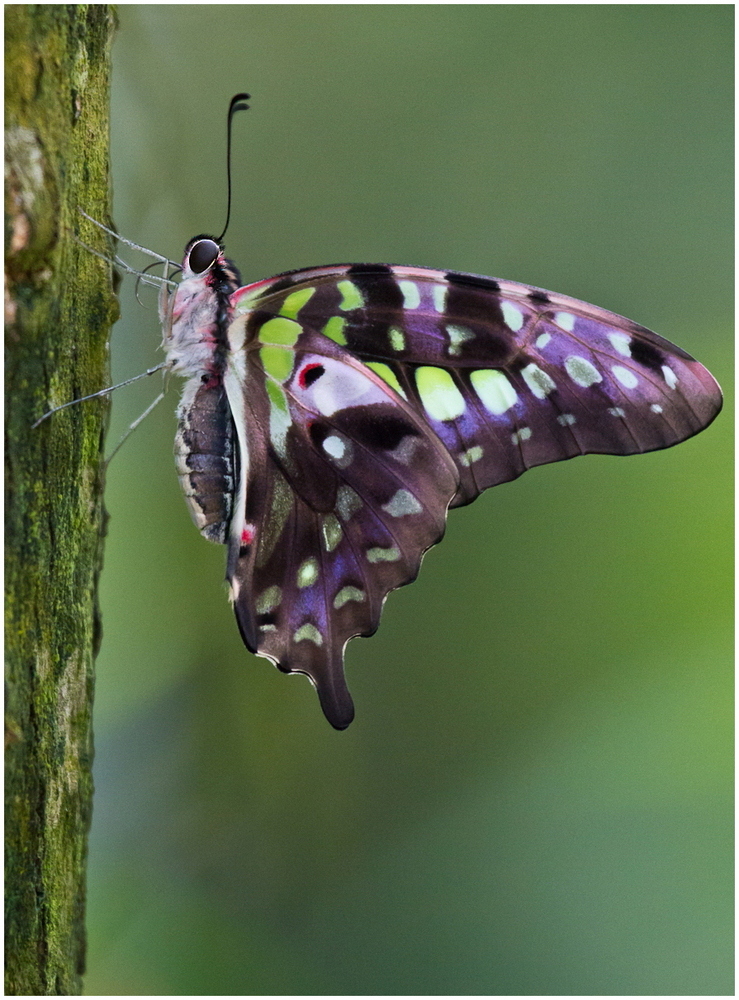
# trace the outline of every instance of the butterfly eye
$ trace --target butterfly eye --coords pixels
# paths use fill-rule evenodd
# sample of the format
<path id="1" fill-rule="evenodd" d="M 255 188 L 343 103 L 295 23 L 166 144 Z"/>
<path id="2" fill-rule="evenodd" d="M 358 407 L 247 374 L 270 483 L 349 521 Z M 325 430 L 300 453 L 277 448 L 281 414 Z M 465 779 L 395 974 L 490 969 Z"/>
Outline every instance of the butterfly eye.
<path id="1" fill-rule="evenodd" d="M 191 250 L 189 256 L 189 265 L 194 274 L 200 274 L 207 270 L 214 262 L 217 258 L 220 251 L 220 247 L 215 241 L 208 239 L 203 239 L 194 245 Z"/>

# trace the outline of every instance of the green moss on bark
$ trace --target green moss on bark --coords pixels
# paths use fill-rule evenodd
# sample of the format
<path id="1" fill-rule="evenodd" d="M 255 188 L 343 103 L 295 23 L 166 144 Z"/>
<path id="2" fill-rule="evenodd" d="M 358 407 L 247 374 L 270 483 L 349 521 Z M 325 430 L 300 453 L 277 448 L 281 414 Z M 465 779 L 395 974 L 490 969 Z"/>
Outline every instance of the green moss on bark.
<path id="1" fill-rule="evenodd" d="M 116 310 L 109 267 L 75 244 L 72 234 L 78 230 L 78 205 L 100 220 L 109 218 L 109 110 L 110 48 L 115 18 L 107 5 L 11 5 L 5 7 L 6 167 L 6 664 L 6 992 L 17 995 L 80 994 L 84 960 L 85 867 L 91 804 L 93 658 L 99 635 L 96 596 L 104 530 L 102 449 L 107 415 L 107 402 L 100 400 L 61 412 L 33 430 L 31 423 L 51 406 L 100 389 L 108 380 L 108 332 Z"/>

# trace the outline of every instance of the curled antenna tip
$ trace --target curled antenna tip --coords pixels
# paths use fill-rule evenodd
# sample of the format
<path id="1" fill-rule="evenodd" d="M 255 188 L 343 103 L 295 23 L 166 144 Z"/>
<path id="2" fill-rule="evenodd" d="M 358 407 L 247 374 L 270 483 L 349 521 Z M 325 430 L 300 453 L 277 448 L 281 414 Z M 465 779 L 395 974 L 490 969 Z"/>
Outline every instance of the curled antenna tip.
<path id="1" fill-rule="evenodd" d="M 243 102 L 250 99 L 250 95 L 244 92 L 235 95 L 231 100 L 229 108 L 229 114 L 231 115 L 240 110 L 249 110 L 249 105 Z"/>

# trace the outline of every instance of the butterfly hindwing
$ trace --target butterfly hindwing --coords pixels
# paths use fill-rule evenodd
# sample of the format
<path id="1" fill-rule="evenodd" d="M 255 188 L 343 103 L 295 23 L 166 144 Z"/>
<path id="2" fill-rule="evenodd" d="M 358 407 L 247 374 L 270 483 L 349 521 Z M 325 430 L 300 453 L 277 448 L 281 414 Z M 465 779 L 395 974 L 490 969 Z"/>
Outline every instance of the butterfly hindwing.
<path id="1" fill-rule="evenodd" d="M 343 673 L 343 649 L 349 637 L 375 632 L 386 593 L 416 578 L 423 553 L 443 535 L 448 505 L 458 486 L 457 469 L 440 442 L 410 406 L 400 402 L 384 380 L 325 336 L 284 318 L 275 322 L 258 314 L 247 331 L 245 379 L 226 377 L 226 388 L 246 432 L 241 452 L 248 457 L 242 497 L 237 497 L 230 541 L 229 573 L 237 618 L 248 646 L 285 670 L 306 673 L 316 685 L 325 714 L 336 728 L 344 728 L 354 715 Z M 278 343 L 294 335 L 293 344 Z"/>

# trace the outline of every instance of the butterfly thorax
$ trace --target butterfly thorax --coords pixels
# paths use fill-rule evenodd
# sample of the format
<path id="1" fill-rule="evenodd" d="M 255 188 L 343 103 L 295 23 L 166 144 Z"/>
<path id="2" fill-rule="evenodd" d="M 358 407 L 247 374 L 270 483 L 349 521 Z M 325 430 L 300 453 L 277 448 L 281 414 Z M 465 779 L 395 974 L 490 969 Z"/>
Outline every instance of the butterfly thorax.
<path id="1" fill-rule="evenodd" d="M 216 244 L 209 237 L 199 236 L 190 241 L 185 251 L 183 262 L 183 277 L 172 298 L 164 324 L 164 347 L 172 370 L 181 375 L 219 380 L 226 364 L 227 342 L 226 332 L 232 317 L 231 295 L 242 284 L 238 270 L 221 252 L 210 266 L 199 272 L 191 257 L 194 249 L 205 242 Z"/>

